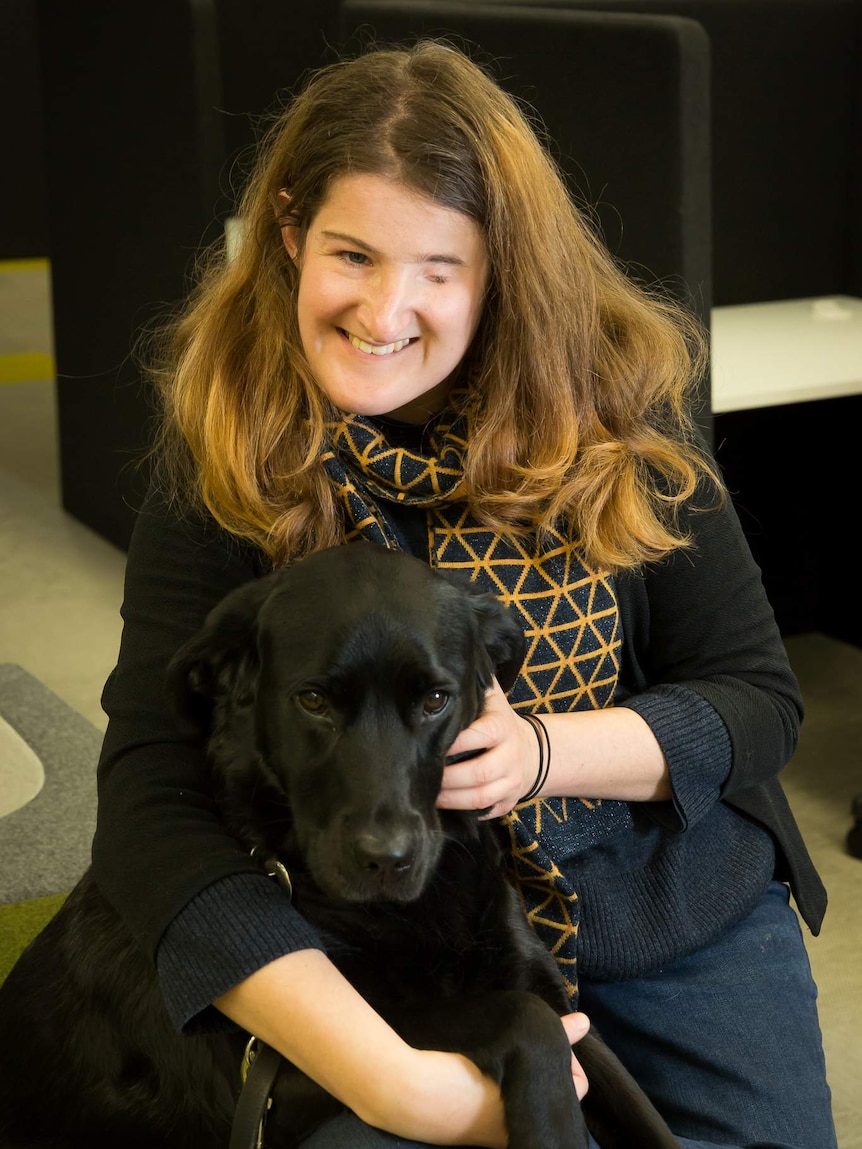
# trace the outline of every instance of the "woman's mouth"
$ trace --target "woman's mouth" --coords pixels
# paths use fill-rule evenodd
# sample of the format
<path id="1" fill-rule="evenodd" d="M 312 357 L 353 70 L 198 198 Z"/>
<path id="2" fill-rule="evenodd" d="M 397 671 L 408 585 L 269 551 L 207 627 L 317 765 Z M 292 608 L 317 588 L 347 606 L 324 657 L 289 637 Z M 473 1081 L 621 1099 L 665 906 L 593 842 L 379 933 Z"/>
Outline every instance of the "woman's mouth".
<path id="1" fill-rule="evenodd" d="M 343 329 L 339 329 L 352 346 L 363 353 L 378 356 L 384 356 L 393 354 L 401 350 L 412 342 L 412 338 L 401 339 L 385 345 L 370 344 Z"/>

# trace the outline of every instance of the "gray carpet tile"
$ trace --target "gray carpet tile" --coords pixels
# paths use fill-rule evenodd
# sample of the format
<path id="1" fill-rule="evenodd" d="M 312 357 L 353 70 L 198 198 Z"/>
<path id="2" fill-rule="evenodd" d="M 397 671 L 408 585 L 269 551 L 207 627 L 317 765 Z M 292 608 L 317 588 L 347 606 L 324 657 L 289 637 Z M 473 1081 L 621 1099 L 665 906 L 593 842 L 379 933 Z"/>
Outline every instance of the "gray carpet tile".
<path id="1" fill-rule="evenodd" d="M 91 723 L 21 667 L 8 663 L 0 665 L 0 716 L 31 747 L 46 773 L 43 787 L 28 804 L 0 818 L 0 904 L 69 891 L 89 864 L 96 811 L 95 770 L 103 736 Z"/>

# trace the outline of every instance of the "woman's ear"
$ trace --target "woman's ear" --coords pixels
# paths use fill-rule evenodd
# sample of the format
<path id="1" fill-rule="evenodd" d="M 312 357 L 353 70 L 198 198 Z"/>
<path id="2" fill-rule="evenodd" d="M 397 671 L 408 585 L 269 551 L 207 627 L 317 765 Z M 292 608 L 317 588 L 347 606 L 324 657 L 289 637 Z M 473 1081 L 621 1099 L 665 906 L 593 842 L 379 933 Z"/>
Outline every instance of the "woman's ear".
<path id="1" fill-rule="evenodd" d="M 287 190 L 283 188 L 277 192 L 277 199 L 278 207 L 276 213 L 276 218 L 279 224 L 285 248 L 290 258 L 295 262 L 298 258 L 299 250 L 296 221 L 290 210 L 291 197 Z"/>

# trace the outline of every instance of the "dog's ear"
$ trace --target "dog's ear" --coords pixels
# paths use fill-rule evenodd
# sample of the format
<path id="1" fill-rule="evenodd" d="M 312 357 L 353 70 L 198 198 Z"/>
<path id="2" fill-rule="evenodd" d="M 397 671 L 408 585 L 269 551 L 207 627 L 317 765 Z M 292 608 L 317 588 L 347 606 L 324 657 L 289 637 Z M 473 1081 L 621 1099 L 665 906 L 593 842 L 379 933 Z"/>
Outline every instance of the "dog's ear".
<path id="1" fill-rule="evenodd" d="M 527 649 L 527 643 L 522 630 L 511 613 L 494 594 L 484 591 L 460 571 L 437 570 L 446 580 L 463 592 L 478 622 L 480 637 L 493 663 L 495 676 L 506 694 L 512 688 L 520 672 Z"/>
<path id="2" fill-rule="evenodd" d="M 183 736 L 197 741 L 210 732 L 213 707 L 217 700 L 246 695 L 253 690 L 258 674 L 257 620 L 260 610 L 272 591 L 272 575 L 241 586 L 232 592 L 210 612 L 200 630 L 179 648 L 168 666 L 166 678 L 166 689 Z"/>
<path id="3" fill-rule="evenodd" d="M 494 665 L 494 673 L 504 693 L 508 693 L 518 678 L 527 649 L 527 642 L 522 630 L 512 615 L 494 595 L 489 593 L 474 593 L 470 598 L 471 605 L 479 621 L 481 637 Z"/>

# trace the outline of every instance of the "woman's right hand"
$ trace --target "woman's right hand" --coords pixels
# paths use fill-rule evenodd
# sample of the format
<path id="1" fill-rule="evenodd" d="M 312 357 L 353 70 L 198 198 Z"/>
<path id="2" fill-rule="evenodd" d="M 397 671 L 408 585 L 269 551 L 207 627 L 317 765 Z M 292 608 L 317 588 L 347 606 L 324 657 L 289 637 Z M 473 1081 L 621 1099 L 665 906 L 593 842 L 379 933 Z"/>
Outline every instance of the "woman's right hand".
<path id="1" fill-rule="evenodd" d="M 226 1015 L 280 1052 L 371 1125 L 407 1139 L 439 1145 L 467 1145 L 506 1149 L 507 1143 L 502 1101 L 498 1086 L 462 1054 L 412 1049 L 388 1026 L 319 950 L 294 951 L 260 969 L 214 1002 Z M 584 1014 L 569 1014 L 561 1020 L 571 1044 L 583 1037 L 590 1026 Z M 574 1055 L 571 1068 L 579 1098 L 586 1092 L 586 1078 Z"/>
<path id="2" fill-rule="evenodd" d="M 414 1128 L 406 1135 L 415 1140 L 436 1144 L 485 1146 L 489 1149 L 506 1149 L 508 1142 L 499 1087 L 490 1079 L 483 1075 L 470 1060 L 462 1055 L 432 1051 L 412 1051 L 418 1055 L 416 1068 L 408 1071 L 408 1089 L 402 1100 L 404 1105 L 403 1121 Z M 574 1044 L 587 1034 L 590 1020 L 583 1013 L 571 1013 L 561 1019 L 570 1044 Z M 573 1053 L 572 1058 L 572 1075 L 578 1098 L 582 1100 L 588 1089 L 586 1075 Z"/>

